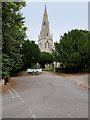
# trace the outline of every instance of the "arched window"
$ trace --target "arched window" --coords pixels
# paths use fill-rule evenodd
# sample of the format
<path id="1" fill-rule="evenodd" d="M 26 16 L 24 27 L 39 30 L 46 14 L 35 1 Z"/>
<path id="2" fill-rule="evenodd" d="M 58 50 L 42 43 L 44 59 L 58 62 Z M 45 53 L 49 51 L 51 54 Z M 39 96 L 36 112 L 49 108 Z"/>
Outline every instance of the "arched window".
<path id="1" fill-rule="evenodd" d="M 45 44 L 45 49 L 46 47 L 46 42 Z"/>

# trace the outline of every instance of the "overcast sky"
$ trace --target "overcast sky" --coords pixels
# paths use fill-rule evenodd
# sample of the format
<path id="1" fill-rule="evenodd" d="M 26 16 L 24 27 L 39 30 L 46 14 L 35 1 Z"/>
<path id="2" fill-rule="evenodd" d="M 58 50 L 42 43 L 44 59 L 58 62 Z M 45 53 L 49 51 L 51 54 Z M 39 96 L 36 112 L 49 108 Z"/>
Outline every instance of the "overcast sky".
<path id="1" fill-rule="evenodd" d="M 83 3 L 76 2 L 78 3 L 71 2 L 73 3 L 67 2 L 68 3 L 63 2 L 65 3 L 60 2 L 56 3 L 50 2 L 52 3 L 48 2 L 44 3 L 43 1 L 43 3 L 37 2 L 39 3 L 32 2 L 32 3 L 30 2 L 25 3 L 27 4 L 26 7 L 25 7 L 20 11 L 22 12 L 24 17 L 25 17 L 25 27 L 26 25 L 28 29 L 27 31 L 27 35 L 30 40 L 35 40 L 37 44 L 38 38 L 38 34 L 40 34 L 41 27 L 45 5 L 46 3 L 48 17 L 49 21 L 50 33 L 54 34 L 53 35 L 53 38 L 54 42 L 57 41 L 59 41 L 61 35 L 64 33 L 73 29 L 82 29 L 87 30 L 88 28 L 88 3 L 82 2 Z"/>

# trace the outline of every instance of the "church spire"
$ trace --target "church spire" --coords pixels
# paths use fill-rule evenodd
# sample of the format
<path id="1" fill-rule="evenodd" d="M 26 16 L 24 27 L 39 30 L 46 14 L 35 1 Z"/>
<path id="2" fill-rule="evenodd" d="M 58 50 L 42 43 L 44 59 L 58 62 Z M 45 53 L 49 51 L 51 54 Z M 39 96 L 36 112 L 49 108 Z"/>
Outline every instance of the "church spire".
<path id="1" fill-rule="evenodd" d="M 44 15 L 47 15 L 47 10 L 46 5 L 45 3 L 45 8 Z"/>
<path id="2" fill-rule="evenodd" d="M 50 37 L 49 25 L 47 13 L 46 3 L 45 6 L 45 10 L 43 16 L 42 26 L 41 31 L 41 37 L 46 38 L 46 37 Z"/>
<path id="3" fill-rule="evenodd" d="M 47 23 L 48 21 L 47 10 L 46 5 L 45 3 L 45 8 L 43 16 L 43 23 L 47 18 Z"/>
<path id="4" fill-rule="evenodd" d="M 38 43 L 39 47 L 41 50 L 42 51 L 50 52 L 51 53 L 52 52 L 53 42 L 52 35 L 50 35 L 49 24 L 47 12 L 46 3 L 45 6 L 43 17 L 42 25 L 40 33 L 40 35 L 38 35 Z"/>

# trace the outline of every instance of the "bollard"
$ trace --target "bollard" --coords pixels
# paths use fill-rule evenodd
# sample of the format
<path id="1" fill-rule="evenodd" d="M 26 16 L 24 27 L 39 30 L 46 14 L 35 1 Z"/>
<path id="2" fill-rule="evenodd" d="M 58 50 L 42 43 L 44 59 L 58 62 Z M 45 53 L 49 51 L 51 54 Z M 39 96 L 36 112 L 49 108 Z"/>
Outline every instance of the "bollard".
<path id="1" fill-rule="evenodd" d="M 33 74 L 34 76 L 34 72 L 33 70 Z"/>
<path id="2" fill-rule="evenodd" d="M 39 73 L 40 72 L 36 71 L 36 74 L 39 75 Z"/>

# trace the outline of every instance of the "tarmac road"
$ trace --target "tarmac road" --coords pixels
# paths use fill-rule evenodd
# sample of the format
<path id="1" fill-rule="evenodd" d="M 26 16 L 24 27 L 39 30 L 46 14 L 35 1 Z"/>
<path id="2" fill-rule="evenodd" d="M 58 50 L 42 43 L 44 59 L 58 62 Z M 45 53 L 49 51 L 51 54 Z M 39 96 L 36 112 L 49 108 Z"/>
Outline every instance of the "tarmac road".
<path id="1" fill-rule="evenodd" d="M 3 104 L 2 106 L 2 110 L 3 118 L 88 118 L 88 91 L 77 85 L 68 80 L 56 75 L 56 74 L 49 72 L 44 72 L 40 75 L 36 76 L 28 76 L 30 75 L 25 76 L 13 77 L 12 80 L 13 82 L 12 89 L 9 89 L 7 92 L 3 93 L 2 100 Z"/>

